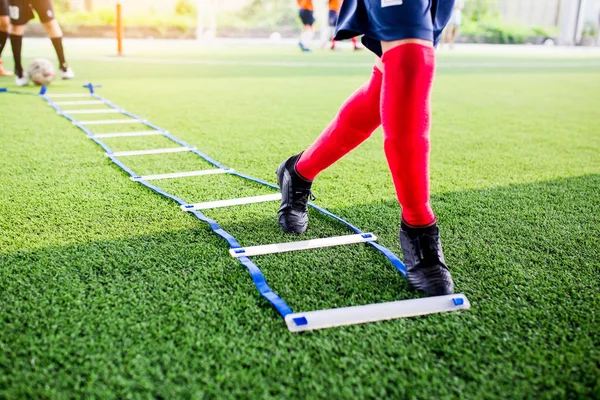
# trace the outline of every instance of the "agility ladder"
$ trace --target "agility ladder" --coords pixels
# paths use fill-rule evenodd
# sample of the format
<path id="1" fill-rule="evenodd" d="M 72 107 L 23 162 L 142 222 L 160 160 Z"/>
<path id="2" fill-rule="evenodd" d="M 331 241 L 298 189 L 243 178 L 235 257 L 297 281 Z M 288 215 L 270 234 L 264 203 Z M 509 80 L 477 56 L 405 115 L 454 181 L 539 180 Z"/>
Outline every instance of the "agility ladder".
<path id="1" fill-rule="evenodd" d="M 406 268 L 400 259 L 388 249 L 376 242 L 376 236 L 372 233 L 365 233 L 346 221 L 323 208 L 309 202 L 309 206 L 321 213 L 334 219 L 351 229 L 355 234 L 287 243 L 282 243 L 248 247 L 242 247 L 233 236 L 221 228 L 217 222 L 204 215 L 200 210 L 281 200 L 281 193 L 191 204 L 150 183 L 150 181 L 217 174 L 230 174 L 280 191 L 278 187 L 268 182 L 245 175 L 225 166 L 202 152 L 195 147 L 175 137 L 165 130 L 119 107 L 108 100 L 95 93 L 96 86 L 90 83 L 84 86 L 90 93 L 50 94 L 45 86 L 38 94 L 58 113 L 84 132 L 88 138 L 92 140 L 105 150 L 105 155 L 115 164 L 130 175 L 130 179 L 178 203 L 181 209 L 208 224 L 212 231 L 228 242 L 231 256 L 238 259 L 248 270 L 257 289 L 264 298 L 271 303 L 284 319 L 290 331 L 296 332 L 437 313 L 470 309 L 470 303 L 464 294 L 458 294 L 366 305 L 305 312 L 295 312 L 276 294 L 270 289 L 260 269 L 249 257 L 261 255 L 359 243 L 367 243 L 383 254 L 403 276 L 406 276 Z M 213 169 L 140 176 L 120 161 L 121 157 L 139 156 L 190 151 L 217 168 Z M 157 149 L 114 152 L 100 139 L 151 135 L 160 135 L 176 143 L 177 147 Z M 123 124 L 137 124 L 150 128 L 152 130 L 95 134 L 87 127 L 94 125 Z M 85 121 L 79 121 L 73 116 L 85 114 L 119 114 L 128 118 Z M 62 106 L 77 106 L 80 105 L 103 105 L 109 108 L 87 109 L 63 109 Z M 83 100 L 60 100 L 64 98 L 88 98 Z M 0 92 L 19 92 L 0 88 Z"/>

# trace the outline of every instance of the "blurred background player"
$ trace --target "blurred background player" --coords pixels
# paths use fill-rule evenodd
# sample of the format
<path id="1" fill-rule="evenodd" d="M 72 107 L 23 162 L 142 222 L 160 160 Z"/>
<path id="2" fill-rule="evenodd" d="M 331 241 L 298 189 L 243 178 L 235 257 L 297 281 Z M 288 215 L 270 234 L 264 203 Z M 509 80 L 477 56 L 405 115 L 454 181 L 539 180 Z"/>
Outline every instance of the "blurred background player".
<path id="1" fill-rule="evenodd" d="M 464 7 L 464 4 L 462 0 L 456 0 L 452 13 L 450 20 L 448 23 L 444 32 L 444 42 L 449 44 L 451 50 L 454 46 L 454 42 L 457 35 L 459 31 L 460 26 L 462 22 L 462 11 Z"/>
<path id="2" fill-rule="evenodd" d="M 330 124 L 306 150 L 283 161 L 277 169 L 277 177 L 282 197 L 277 221 L 285 233 L 304 233 L 308 227 L 308 199 L 312 198 L 311 185 L 316 176 L 369 138 L 379 126 L 383 127 L 385 154 L 401 211 L 399 239 L 404 256 L 407 280 L 412 287 L 429 295 L 444 295 L 454 293 L 454 284 L 444 258 L 437 221 L 430 203 L 429 169 L 431 112 L 430 99 L 435 69 L 435 47 L 454 7 L 454 0 L 345 0 L 341 7 L 335 38 L 341 40 L 363 34 L 362 43 L 378 57 L 369 80 L 348 97 Z"/>
<path id="3" fill-rule="evenodd" d="M 336 42 L 334 36 L 335 28 L 337 23 L 339 12 L 341 6 L 342 0 L 329 0 L 328 4 L 329 8 L 329 12 L 328 23 L 331 30 L 331 35 L 330 33 L 331 41 L 331 50 L 335 50 Z M 352 36 L 351 41 L 352 41 L 354 50 L 359 50 L 360 48 L 357 43 L 357 38 Z"/>
<path id="4" fill-rule="evenodd" d="M 7 41 L 9 33 L 8 34 L 10 22 L 9 15 L 8 0 L 0 0 L 0 58 L 2 53 Z M 0 60 L 0 76 L 9 76 L 13 74 L 8 71 L 6 71 L 3 67 L 1 59 Z"/>
<path id="5" fill-rule="evenodd" d="M 303 30 L 301 34 L 300 39 L 299 45 L 302 51 L 307 52 L 311 51 L 310 48 L 310 42 L 312 41 L 314 34 L 314 28 L 313 26 L 315 22 L 314 14 L 314 10 L 312 0 L 297 0 L 299 8 L 299 16 L 301 21 L 303 25 Z"/>
<path id="6" fill-rule="evenodd" d="M 59 68 L 62 79 L 71 79 L 75 76 L 73 71 L 68 65 L 65 58 L 62 41 L 63 33 L 54 15 L 52 0 L 9 0 L 9 10 L 11 26 L 9 31 L 15 65 L 16 85 L 21 86 L 28 85 L 28 78 L 24 72 L 21 58 L 22 42 L 25 26 L 34 16 L 33 10 L 35 10 L 55 49 L 59 62 Z"/>

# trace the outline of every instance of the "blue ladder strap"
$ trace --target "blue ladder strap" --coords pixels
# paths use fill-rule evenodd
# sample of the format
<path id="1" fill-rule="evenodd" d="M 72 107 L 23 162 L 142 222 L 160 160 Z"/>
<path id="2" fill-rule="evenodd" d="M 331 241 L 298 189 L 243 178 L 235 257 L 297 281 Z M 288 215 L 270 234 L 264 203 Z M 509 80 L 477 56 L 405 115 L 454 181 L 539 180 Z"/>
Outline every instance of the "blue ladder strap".
<path id="1" fill-rule="evenodd" d="M 112 149 L 107 145 L 99 139 L 96 138 L 92 136 L 89 136 L 92 140 L 106 151 L 106 153 L 111 154 L 113 153 Z M 85 132 L 85 131 L 89 131 L 84 127 L 78 124 L 76 124 L 76 126 Z"/>
<path id="2" fill-rule="evenodd" d="M 278 191 L 279 191 L 279 187 L 266 181 L 246 175 L 234 170 L 231 173 L 231 175 L 234 175 L 244 179 L 250 181 L 272 188 Z"/>
<path id="3" fill-rule="evenodd" d="M 195 150 L 191 150 L 191 152 L 197 155 L 209 163 L 219 168 L 230 170 L 227 167 L 215 160 L 210 157 L 204 153 L 197 149 L 193 149 Z M 174 137 L 170 134 L 168 134 L 164 136 L 166 136 L 172 139 L 173 141 Z"/>
<path id="4" fill-rule="evenodd" d="M 128 167 L 114 156 L 113 155 L 109 155 L 108 157 L 111 161 L 122 169 L 126 172 L 131 176 L 138 176 L 133 170 Z"/>
<path id="5" fill-rule="evenodd" d="M 385 247 L 373 241 L 366 242 L 382 253 L 406 279 L 406 266 L 392 251 Z"/>
<path id="6" fill-rule="evenodd" d="M 259 267 L 255 264 L 247 257 L 239 257 L 238 260 L 247 268 L 256 287 L 262 296 L 273 305 L 283 318 L 284 317 L 289 314 L 293 313 L 292 309 L 269 287 L 263 274 Z M 194 211 L 190 213 L 200 220 L 208 224 L 213 232 L 226 240 L 231 248 L 241 248 L 241 246 L 233 236 L 221 228 L 217 222 L 207 217 L 199 211 Z"/>
<path id="7" fill-rule="evenodd" d="M 22 91 L 10 89 L 3 87 L 1 88 L 0 89 L 0 93 L 18 94 L 21 95 L 32 95 L 37 96 L 40 94 L 36 92 Z"/>
<path id="8" fill-rule="evenodd" d="M 220 227 L 220 225 L 214 220 L 209 218 L 199 211 L 196 210 L 191 212 L 196 218 L 208 224 L 212 231 L 227 241 L 231 248 L 241 248 L 241 246 L 237 240 L 229 233 Z"/>
<path id="9" fill-rule="evenodd" d="M 270 289 L 261 271 L 248 257 L 239 257 L 240 262 L 247 268 L 250 273 L 254 283 L 263 297 L 273 305 L 283 318 L 284 317 L 293 313 L 292 309 L 278 296 Z"/>

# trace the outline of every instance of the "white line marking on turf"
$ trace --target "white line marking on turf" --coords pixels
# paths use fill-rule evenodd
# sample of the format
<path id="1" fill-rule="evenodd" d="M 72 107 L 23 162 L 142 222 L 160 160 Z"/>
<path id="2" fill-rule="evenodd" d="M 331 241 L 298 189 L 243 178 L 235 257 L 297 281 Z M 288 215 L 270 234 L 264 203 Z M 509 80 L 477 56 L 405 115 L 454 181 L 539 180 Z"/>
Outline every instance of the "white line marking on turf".
<path id="1" fill-rule="evenodd" d="M 279 253 L 293 251 L 313 249 L 351 244 L 362 243 L 373 241 L 377 239 L 375 235 L 371 233 L 366 233 L 362 234 L 357 234 L 314 239 L 302 241 L 263 245 L 232 249 L 228 250 L 233 257 L 255 256 L 259 255 Z"/>

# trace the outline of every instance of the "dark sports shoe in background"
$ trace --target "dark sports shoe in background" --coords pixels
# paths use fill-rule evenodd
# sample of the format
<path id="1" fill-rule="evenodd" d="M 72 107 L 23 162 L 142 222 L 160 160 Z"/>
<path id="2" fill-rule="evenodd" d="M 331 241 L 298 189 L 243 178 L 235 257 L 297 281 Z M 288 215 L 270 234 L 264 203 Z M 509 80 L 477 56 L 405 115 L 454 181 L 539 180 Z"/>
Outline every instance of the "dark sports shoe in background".
<path id="1" fill-rule="evenodd" d="M 454 283 L 448 268 L 445 262 L 440 239 L 439 228 L 435 225 L 430 227 L 413 229 L 400 227 L 399 237 L 404 256 L 404 262 L 406 266 L 407 279 L 412 287 L 429 295 L 434 296 L 453 294 L 454 290 Z"/>
<path id="2" fill-rule="evenodd" d="M 310 189 L 313 181 L 308 181 L 302 178 L 295 170 L 295 165 L 301 154 L 299 154 L 289 158 L 279 166 L 276 173 L 282 196 L 281 201 L 281 206 L 278 213 L 278 220 L 279 224 L 286 233 L 302 233 L 306 231 L 308 224 L 308 209 L 307 205 L 309 198 L 315 200 Z"/>
<path id="3" fill-rule="evenodd" d="M 301 42 L 298 43 L 300 48 L 302 52 L 311 52 L 311 49 L 307 47 Z"/>

